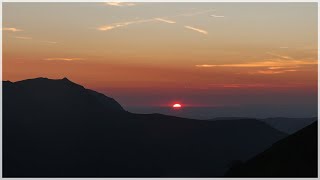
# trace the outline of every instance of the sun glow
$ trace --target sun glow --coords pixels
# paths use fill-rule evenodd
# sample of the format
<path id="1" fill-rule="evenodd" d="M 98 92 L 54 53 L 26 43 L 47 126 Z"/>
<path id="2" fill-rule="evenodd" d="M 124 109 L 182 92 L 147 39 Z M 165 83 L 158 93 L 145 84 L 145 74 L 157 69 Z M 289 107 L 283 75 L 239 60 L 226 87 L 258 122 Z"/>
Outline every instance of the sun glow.
<path id="1" fill-rule="evenodd" d="M 181 108 L 182 107 L 181 104 L 175 104 L 174 103 L 173 108 Z"/>

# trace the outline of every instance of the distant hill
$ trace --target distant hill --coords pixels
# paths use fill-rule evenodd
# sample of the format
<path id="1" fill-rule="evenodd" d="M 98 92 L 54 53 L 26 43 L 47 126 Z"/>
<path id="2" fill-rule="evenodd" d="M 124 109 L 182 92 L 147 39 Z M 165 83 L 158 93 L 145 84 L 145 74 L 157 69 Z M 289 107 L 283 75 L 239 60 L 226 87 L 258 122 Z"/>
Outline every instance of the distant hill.
<path id="1" fill-rule="evenodd" d="M 309 125 L 318 120 L 318 118 L 317 117 L 307 118 L 290 118 L 279 117 L 275 118 L 272 118 L 260 119 L 275 128 L 286 133 L 291 134 L 292 134 Z"/>
<path id="2" fill-rule="evenodd" d="M 237 162 L 226 174 L 226 177 L 285 177 L 289 178 L 296 177 L 318 177 L 318 129 L 317 122 L 313 122 L 312 124 L 276 143 L 273 146 L 262 153 L 244 163 Z"/>
<path id="3" fill-rule="evenodd" d="M 244 161 L 263 151 L 277 141 L 287 136 L 287 134 L 279 131 L 265 123 L 254 119 L 206 121 L 182 118 L 157 114 L 134 114 L 126 111 L 113 99 L 97 92 L 85 88 L 66 79 L 53 80 L 45 78 L 38 78 L 15 82 L 3 81 L 3 177 L 218 177 L 223 176 L 231 161 L 236 159 Z"/>
<path id="4" fill-rule="evenodd" d="M 317 117 L 305 118 L 292 118 L 280 117 L 276 117 L 274 118 L 256 119 L 262 121 L 279 130 L 288 134 L 292 134 L 305 127 L 309 125 L 318 120 L 318 118 Z M 209 120 L 233 120 L 250 119 L 254 119 L 256 118 L 240 117 L 217 117 Z"/>

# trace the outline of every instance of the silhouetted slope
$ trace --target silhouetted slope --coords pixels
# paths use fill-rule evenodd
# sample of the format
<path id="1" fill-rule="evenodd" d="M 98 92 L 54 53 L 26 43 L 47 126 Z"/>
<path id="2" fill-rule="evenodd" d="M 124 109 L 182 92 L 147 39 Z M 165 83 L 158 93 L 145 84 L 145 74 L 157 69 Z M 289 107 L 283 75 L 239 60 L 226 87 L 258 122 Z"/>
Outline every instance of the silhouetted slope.
<path id="1" fill-rule="evenodd" d="M 317 177 L 318 165 L 318 138 L 318 131 L 317 122 L 315 122 L 310 125 L 280 141 L 276 143 L 270 148 L 243 164 L 239 163 L 235 166 L 230 169 L 226 174 L 227 177 Z"/>
<path id="2" fill-rule="evenodd" d="M 290 134 L 292 134 L 309 125 L 316 121 L 317 121 L 317 117 L 309 118 L 290 118 L 278 117 L 276 118 L 271 118 L 261 119 L 262 121 L 283 132 Z"/>
<path id="3" fill-rule="evenodd" d="M 262 151 L 278 140 L 287 135 L 260 121 L 247 119 L 224 121 L 207 121 L 188 119 L 158 114 L 133 114 L 126 111 L 114 100 L 99 93 L 89 90 L 66 79 L 58 80 L 52 80 L 43 78 L 14 82 L 3 82 L 3 177 L 10 177 L 214 177 L 222 176 L 231 161 L 235 159 L 245 160 Z"/>

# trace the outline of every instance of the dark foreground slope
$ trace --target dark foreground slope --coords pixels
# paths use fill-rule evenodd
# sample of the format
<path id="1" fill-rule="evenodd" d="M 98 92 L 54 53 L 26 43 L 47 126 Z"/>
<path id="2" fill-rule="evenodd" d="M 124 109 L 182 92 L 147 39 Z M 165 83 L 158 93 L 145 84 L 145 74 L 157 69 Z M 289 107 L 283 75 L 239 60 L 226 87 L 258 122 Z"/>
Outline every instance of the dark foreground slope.
<path id="1" fill-rule="evenodd" d="M 127 112 L 113 99 L 78 85 L 66 79 L 58 80 L 52 80 L 44 78 L 39 78 L 12 83 L 7 81 L 3 83 L 3 177 L 10 177 L 215 177 L 222 176 L 232 160 L 246 160 L 269 147 L 273 143 L 287 135 L 274 129 L 265 123 L 255 120 L 246 119 L 225 121 L 202 121 L 155 114 L 140 115 Z"/>
<path id="2" fill-rule="evenodd" d="M 317 160 L 318 162 L 318 138 L 318 131 L 317 122 L 315 122 L 310 125 L 280 141 L 276 143 L 270 148 L 264 152 L 251 159 L 245 163 L 236 165 L 229 170 L 226 174 L 227 177 L 317 177 L 318 165 Z"/>

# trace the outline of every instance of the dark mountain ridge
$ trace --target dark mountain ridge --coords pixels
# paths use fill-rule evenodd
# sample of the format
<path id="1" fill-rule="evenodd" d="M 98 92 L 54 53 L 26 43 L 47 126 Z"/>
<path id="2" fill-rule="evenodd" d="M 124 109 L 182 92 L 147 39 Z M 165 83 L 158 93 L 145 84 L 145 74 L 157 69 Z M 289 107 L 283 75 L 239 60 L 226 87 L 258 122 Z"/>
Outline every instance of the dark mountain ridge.
<path id="1" fill-rule="evenodd" d="M 298 177 L 318 177 L 318 122 L 313 122 L 312 124 L 293 134 L 273 144 L 270 148 L 244 163 L 239 163 L 233 166 L 226 174 L 227 177 L 285 177 L 289 178 Z"/>
<path id="2" fill-rule="evenodd" d="M 44 78 L 38 78 L 15 82 L 3 81 L 3 177 L 10 177 L 219 177 L 223 175 L 232 160 L 246 160 L 263 151 L 273 143 L 287 136 L 285 133 L 281 132 L 258 120 L 250 119 L 224 121 L 222 120 L 212 121 L 196 120 L 158 114 L 135 114 L 126 111 L 113 99 L 74 83 L 67 79 L 55 80 Z"/>

